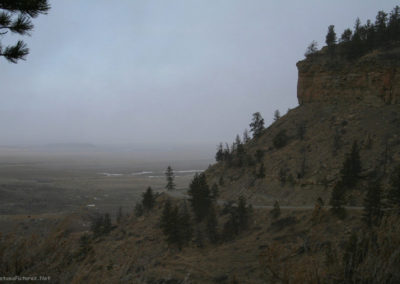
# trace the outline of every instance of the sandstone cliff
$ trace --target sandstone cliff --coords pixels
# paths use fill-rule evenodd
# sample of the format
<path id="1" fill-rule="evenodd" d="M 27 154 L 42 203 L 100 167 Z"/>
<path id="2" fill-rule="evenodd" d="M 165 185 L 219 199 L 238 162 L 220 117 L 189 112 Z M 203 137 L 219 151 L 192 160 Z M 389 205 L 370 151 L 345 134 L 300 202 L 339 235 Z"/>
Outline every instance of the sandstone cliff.
<path id="1" fill-rule="evenodd" d="M 330 57 L 323 51 L 297 63 L 298 71 L 298 81 L 297 96 L 300 105 L 312 102 L 352 102 L 363 101 L 364 103 L 376 105 L 385 104 L 396 104 L 400 103 L 400 47 L 398 46 L 389 50 L 376 51 L 366 55 L 354 61 Z"/>

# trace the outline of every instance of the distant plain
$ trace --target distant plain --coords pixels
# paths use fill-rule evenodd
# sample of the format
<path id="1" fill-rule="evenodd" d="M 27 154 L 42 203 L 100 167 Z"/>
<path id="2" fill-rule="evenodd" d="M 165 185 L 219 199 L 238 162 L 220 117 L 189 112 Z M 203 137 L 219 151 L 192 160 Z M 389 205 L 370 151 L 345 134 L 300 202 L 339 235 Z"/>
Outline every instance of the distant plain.
<path id="1" fill-rule="evenodd" d="M 90 214 L 96 212 L 109 212 L 113 218 L 120 206 L 124 213 L 131 213 L 136 202 L 140 200 L 141 195 L 150 185 L 155 192 L 164 192 L 166 183 L 164 172 L 167 166 L 171 165 L 175 172 L 176 189 L 182 191 L 187 189 L 194 174 L 206 169 L 212 160 L 207 158 L 206 154 L 193 155 L 189 152 L 175 150 L 154 152 L 153 150 L 139 151 L 113 151 L 101 149 L 87 149 L 73 148 L 65 149 L 21 147 L 0 147 L 0 232 L 21 231 L 16 229 L 16 224 L 31 232 L 32 220 L 47 222 L 51 220 L 58 220 L 62 217 L 72 213 L 85 212 Z"/>

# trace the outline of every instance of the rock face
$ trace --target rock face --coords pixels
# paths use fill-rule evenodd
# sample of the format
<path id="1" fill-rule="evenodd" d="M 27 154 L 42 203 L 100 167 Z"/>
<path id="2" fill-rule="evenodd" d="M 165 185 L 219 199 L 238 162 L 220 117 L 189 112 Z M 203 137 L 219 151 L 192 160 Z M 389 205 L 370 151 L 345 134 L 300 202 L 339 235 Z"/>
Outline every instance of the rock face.
<path id="1" fill-rule="evenodd" d="M 344 102 L 348 103 L 360 101 L 376 105 L 383 104 L 400 104 L 400 48 L 387 51 L 382 51 L 369 54 L 355 61 L 350 61 L 342 59 L 333 59 L 326 55 L 320 54 L 296 63 L 299 71 L 297 91 L 298 100 L 300 105 L 312 102 Z"/>

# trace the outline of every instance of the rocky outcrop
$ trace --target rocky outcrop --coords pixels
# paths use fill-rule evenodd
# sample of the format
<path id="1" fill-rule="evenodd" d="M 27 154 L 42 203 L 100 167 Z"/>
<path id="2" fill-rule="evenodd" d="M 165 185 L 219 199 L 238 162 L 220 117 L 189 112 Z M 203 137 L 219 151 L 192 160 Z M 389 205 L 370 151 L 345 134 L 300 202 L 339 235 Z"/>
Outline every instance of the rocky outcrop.
<path id="1" fill-rule="evenodd" d="M 335 58 L 333 59 L 326 55 L 320 54 L 296 63 L 299 71 L 297 91 L 298 100 L 300 105 L 312 102 L 344 102 L 348 103 L 361 101 L 373 104 L 400 104 L 400 48 L 389 51 L 376 51 L 361 58 L 355 61 L 351 61 Z"/>

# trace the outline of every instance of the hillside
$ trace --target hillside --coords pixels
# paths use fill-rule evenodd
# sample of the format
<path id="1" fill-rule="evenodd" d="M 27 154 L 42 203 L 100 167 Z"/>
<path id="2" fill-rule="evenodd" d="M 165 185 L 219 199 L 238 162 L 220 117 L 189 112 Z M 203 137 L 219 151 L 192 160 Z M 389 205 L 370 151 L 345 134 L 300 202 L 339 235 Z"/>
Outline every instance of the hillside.
<path id="1" fill-rule="evenodd" d="M 197 221 L 195 210 L 188 210 L 190 203 L 184 198 L 173 198 L 168 192 L 155 195 L 154 206 L 146 210 L 140 205 L 117 221 L 104 216 L 99 227 L 95 227 L 96 219 L 85 209 L 54 223 L 52 229 L 41 237 L 36 234 L 27 236 L 18 232 L 0 237 L 0 276 L 50 276 L 51 283 L 400 283 L 400 248 L 399 215 L 393 213 L 393 207 L 376 208 L 378 221 L 370 224 L 365 222 L 365 212 L 362 208 L 369 186 L 379 179 L 383 191 L 381 200 L 386 201 L 391 176 L 400 162 L 400 89 L 397 70 L 400 66 L 398 45 L 388 50 L 375 50 L 351 62 L 343 59 L 333 59 L 322 51 L 318 54 L 298 63 L 299 73 L 298 96 L 300 104 L 260 133 L 245 143 L 239 157 L 237 148 L 229 153 L 229 159 L 214 164 L 201 176 L 211 188 L 218 184 L 220 196 L 206 197 L 211 202 L 204 220 Z M 343 164 L 356 140 L 360 150 L 361 171 L 357 176 L 356 185 L 346 188 L 345 197 L 347 215 L 339 217 L 333 214 L 328 206 L 332 191 L 343 179 Z M 273 205 L 277 199 L 282 208 L 271 210 L 265 205 Z M 165 218 L 168 230 L 163 222 L 166 208 L 176 213 Z M 188 239 L 181 241 L 182 232 L 187 233 Z M 201 185 L 200 190 L 209 192 L 208 186 Z M 217 238 L 210 237 L 210 226 Z M 33 224 L 39 217 L 30 215 Z M 231 204 L 225 201 L 233 201 L 238 204 Z M 180 192 L 174 196 L 185 196 Z"/>
<path id="2" fill-rule="evenodd" d="M 362 168 L 361 178 L 357 187 L 349 196 L 349 204 L 358 205 L 362 202 L 363 188 L 376 174 L 383 175 L 383 184 L 387 183 L 389 174 L 400 161 L 400 79 L 397 70 L 400 66 L 400 48 L 396 47 L 387 51 L 375 51 L 364 56 L 355 62 L 330 58 L 323 54 L 299 62 L 298 98 L 300 105 L 265 129 L 259 138 L 251 140 L 244 145 L 246 154 L 256 160 L 256 151 L 262 151 L 265 155 L 257 162 L 246 162 L 240 167 L 233 163 L 221 162 L 212 166 L 207 172 L 210 183 L 220 184 L 223 199 L 236 199 L 241 193 L 255 204 L 272 204 L 275 199 L 283 205 L 311 205 L 320 197 L 327 202 L 332 188 L 338 181 L 344 160 L 354 141 L 359 143 Z M 284 146 L 274 146 L 274 140 L 279 134 L 285 133 Z M 257 173 L 262 163 L 265 169 L 265 178 L 257 178 Z"/>

